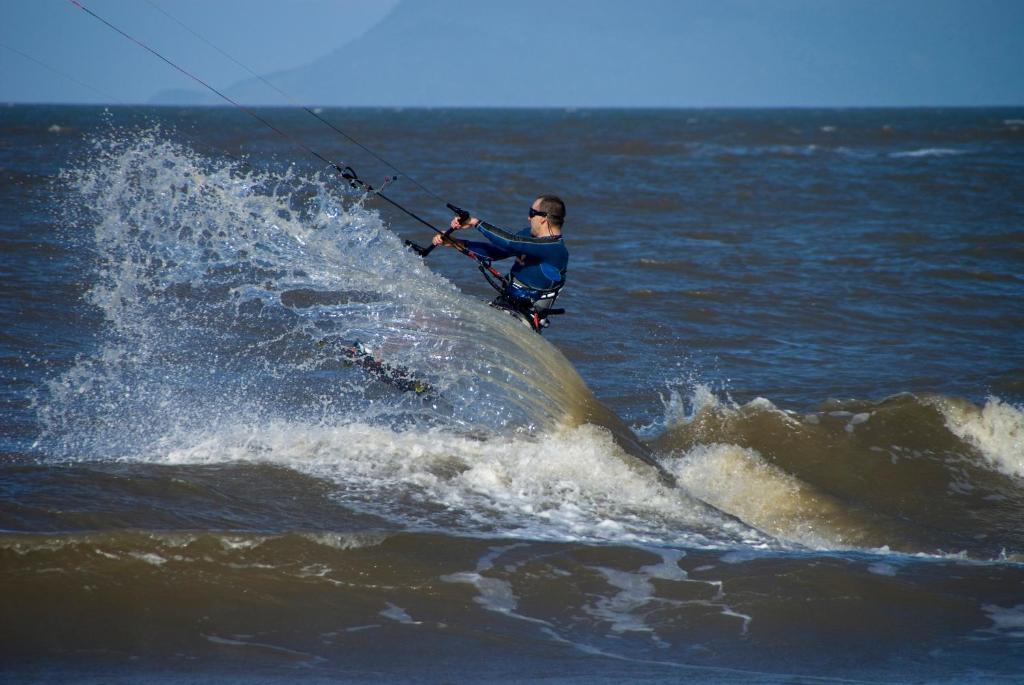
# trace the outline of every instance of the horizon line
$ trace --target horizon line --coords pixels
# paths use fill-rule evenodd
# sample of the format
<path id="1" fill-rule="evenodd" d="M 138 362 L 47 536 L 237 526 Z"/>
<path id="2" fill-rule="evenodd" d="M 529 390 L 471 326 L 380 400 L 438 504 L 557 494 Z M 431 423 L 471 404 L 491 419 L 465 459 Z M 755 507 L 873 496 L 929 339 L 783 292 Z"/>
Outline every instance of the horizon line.
<path id="1" fill-rule="evenodd" d="M 176 109 L 235 109 L 248 108 L 294 110 L 313 109 L 388 110 L 423 110 L 427 111 L 446 110 L 482 111 L 495 110 L 518 111 L 694 111 L 721 110 L 910 110 L 933 109 L 1007 109 L 1024 108 L 1024 103 L 966 104 L 869 104 L 847 105 L 828 104 L 760 105 L 755 104 L 743 105 L 535 105 L 408 105 L 382 104 L 378 105 L 256 104 L 207 103 L 191 104 L 52 101 L 0 101 L 5 108 L 25 106 L 30 107 L 98 107 Z"/>

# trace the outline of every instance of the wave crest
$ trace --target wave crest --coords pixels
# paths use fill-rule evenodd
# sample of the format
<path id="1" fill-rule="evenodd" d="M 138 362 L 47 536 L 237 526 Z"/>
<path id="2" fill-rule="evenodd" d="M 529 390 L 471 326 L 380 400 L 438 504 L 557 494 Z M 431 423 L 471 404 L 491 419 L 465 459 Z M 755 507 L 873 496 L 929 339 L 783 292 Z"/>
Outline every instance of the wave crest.
<path id="1" fill-rule="evenodd" d="M 673 470 L 694 495 L 777 537 L 818 548 L 884 547 L 913 552 L 962 551 L 988 558 L 1024 548 L 1024 491 L 1018 477 L 1022 412 L 993 398 L 982 409 L 964 400 L 935 396 L 900 395 L 880 401 L 829 401 L 816 411 L 803 414 L 782 410 L 763 397 L 741 405 L 717 398 L 705 388 L 698 388 L 688 399 L 677 398 L 667 406 L 666 430 L 652 442 L 657 451 L 674 459 Z"/>

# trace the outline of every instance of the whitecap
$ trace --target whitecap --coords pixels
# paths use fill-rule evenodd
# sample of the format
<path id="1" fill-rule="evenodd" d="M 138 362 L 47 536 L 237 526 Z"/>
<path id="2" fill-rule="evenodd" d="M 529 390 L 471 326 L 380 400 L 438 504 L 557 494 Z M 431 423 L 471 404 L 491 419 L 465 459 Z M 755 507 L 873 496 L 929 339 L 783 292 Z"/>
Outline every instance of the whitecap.
<path id="1" fill-rule="evenodd" d="M 167 559 L 155 553 L 130 553 L 129 556 L 138 560 L 157 567 L 161 566 L 167 562 Z"/>
<path id="2" fill-rule="evenodd" d="M 956 436 L 977 448 L 990 464 L 1005 474 L 1024 478 L 1024 408 L 1007 403 L 996 397 L 989 397 L 982 409 L 968 403 L 958 402 L 944 398 L 933 400 L 945 418 L 946 427 Z"/>
<path id="3" fill-rule="evenodd" d="M 379 612 L 381 616 L 400 623 L 412 625 L 419 625 L 423 622 L 413 620 L 411 616 L 402 608 L 392 603 L 388 602 L 387 607 Z"/>
<path id="4" fill-rule="evenodd" d="M 982 608 L 992 622 L 992 627 L 981 631 L 998 635 L 1003 637 L 1024 638 L 1024 604 L 1019 604 L 1012 607 L 1004 607 L 997 605 L 984 605 Z"/>
<path id="5" fill-rule="evenodd" d="M 891 564 L 883 562 L 879 562 L 871 564 L 867 568 L 867 570 L 874 575 L 889 576 L 895 576 L 898 571 L 897 567 Z"/>
<path id="6" fill-rule="evenodd" d="M 889 156 L 893 158 L 916 158 L 939 157 L 952 156 L 965 154 L 965 151 L 946 148 L 926 148 L 909 151 L 891 153 Z"/>

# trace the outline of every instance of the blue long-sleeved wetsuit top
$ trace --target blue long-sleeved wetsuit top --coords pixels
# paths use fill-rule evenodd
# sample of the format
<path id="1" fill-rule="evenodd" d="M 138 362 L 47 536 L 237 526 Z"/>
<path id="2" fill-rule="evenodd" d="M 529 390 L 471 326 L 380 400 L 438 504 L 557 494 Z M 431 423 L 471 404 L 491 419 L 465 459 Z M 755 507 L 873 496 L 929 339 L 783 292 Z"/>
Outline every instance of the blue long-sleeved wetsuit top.
<path id="1" fill-rule="evenodd" d="M 511 285 L 511 296 L 535 301 L 546 291 L 550 291 L 564 285 L 569 253 L 561 236 L 532 237 L 529 227 L 514 234 L 482 221 L 476 226 L 489 243 L 466 241 L 465 245 L 471 252 L 491 260 L 499 260 L 511 257 L 517 258 L 509 273 Z"/>

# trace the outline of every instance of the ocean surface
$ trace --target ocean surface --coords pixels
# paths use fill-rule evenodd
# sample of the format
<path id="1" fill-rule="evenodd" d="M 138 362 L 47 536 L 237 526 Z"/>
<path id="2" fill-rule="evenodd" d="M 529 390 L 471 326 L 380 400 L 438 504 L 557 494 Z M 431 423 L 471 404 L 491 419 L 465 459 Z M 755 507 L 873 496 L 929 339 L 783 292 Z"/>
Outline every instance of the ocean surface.
<path id="1" fill-rule="evenodd" d="M 802 110 L 321 110 L 321 115 L 396 168 L 391 168 L 300 109 L 258 109 L 282 136 L 236 108 L 0 107 L 0 681 L 24 683 L 848 683 L 1024 683 L 1024 109 Z M 491 293 L 470 259 L 440 248 L 424 260 L 403 247 L 403 238 L 427 244 L 431 231 L 378 198 L 357 193 L 302 146 L 359 172 L 396 201 L 441 227 L 449 222 L 448 201 L 509 230 L 525 227 L 529 205 L 542 192 L 564 197 L 571 261 L 560 315 L 541 336 L 486 303 Z M 360 341 L 381 362 L 421 380 L 427 392 L 406 392 L 345 355 L 348 341 Z M 676 487 L 644 461 L 652 457 L 676 480 Z"/>

